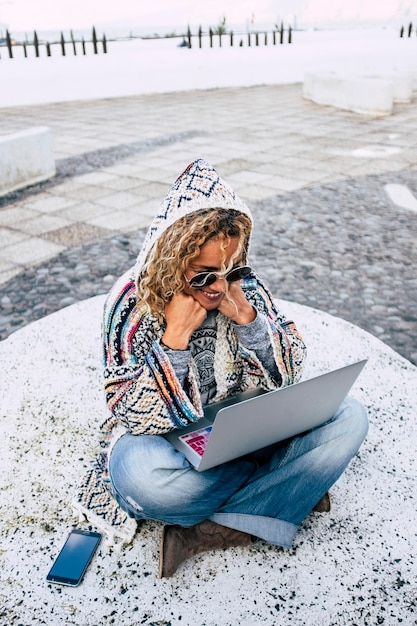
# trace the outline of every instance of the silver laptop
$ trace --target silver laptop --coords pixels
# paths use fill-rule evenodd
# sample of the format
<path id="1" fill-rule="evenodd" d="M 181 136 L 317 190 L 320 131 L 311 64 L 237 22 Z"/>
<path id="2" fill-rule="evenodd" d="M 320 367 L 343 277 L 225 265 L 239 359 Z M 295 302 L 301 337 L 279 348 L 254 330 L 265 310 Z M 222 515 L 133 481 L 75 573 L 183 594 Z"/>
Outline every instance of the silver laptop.
<path id="1" fill-rule="evenodd" d="M 204 418 L 182 429 L 178 429 L 164 435 L 190 462 L 199 472 L 237 458 L 311 429 L 329 420 L 334 414 L 348 393 L 367 361 L 366 359 L 290 386 L 267 392 L 258 389 L 243 392 L 219 402 L 204 407 Z"/>

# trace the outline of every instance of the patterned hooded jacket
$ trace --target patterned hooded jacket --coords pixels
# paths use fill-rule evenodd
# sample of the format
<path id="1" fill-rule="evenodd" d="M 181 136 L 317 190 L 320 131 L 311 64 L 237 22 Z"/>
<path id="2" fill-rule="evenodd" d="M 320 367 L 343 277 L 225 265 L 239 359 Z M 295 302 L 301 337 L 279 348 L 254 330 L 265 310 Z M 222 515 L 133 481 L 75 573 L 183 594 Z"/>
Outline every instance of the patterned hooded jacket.
<path id="1" fill-rule="evenodd" d="M 103 325 L 105 393 L 110 414 L 101 428 L 102 449 L 94 466 L 85 478 L 73 505 L 99 527 L 106 525 L 106 531 L 127 540 L 131 540 L 136 524 L 117 505 L 108 488 L 107 462 L 112 447 L 119 436 L 127 432 L 137 435 L 161 434 L 199 420 L 203 415 L 199 385 L 198 363 L 190 356 L 186 385 L 181 384 L 165 351 L 159 343 L 166 327 L 144 306 L 138 306 L 136 299 L 136 284 L 149 253 L 162 233 L 179 218 L 200 209 L 219 207 L 238 210 L 252 219 L 248 207 L 220 177 L 214 168 L 203 159 L 197 159 L 181 174 L 169 191 L 149 229 L 135 266 L 118 280 L 106 300 Z M 242 345 L 233 324 L 219 311 L 216 316 L 215 327 L 214 371 L 216 392 L 211 401 L 218 401 L 239 391 L 257 387 L 270 390 L 296 382 L 300 378 L 305 354 L 305 346 L 293 322 L 289 321 L 276 309 L 271 295 L 256 274 L 252 273 L 247 279 L 242 280 L 242 288 L 247 299 L 265 319 L 276 365 L 275 375 L 266 369 L 255 353 Z"/>

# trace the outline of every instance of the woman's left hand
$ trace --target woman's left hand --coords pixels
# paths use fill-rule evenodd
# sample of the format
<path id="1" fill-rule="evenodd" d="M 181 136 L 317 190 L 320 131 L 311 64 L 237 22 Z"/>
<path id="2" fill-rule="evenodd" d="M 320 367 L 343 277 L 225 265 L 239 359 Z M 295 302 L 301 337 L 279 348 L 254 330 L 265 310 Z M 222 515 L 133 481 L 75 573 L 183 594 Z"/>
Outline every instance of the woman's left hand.
<path id="1" fill-rule="evenodd" d="M 246 299 L 239 280 L 228 284 L 228 292 L 223 298 L 218 308 L 219 311 L 234 322 L 240 325 L 248 324 L 256 318 L 256 312 L 250 303 Z"/>

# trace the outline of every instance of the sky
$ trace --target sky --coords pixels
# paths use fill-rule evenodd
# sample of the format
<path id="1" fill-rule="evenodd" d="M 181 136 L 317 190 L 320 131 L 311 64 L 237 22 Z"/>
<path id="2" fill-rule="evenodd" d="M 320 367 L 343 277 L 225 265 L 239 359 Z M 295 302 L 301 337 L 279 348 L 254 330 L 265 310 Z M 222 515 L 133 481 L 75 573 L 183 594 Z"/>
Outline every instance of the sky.
<path id="1" fill-rule="evenodd" d="M 185 28 L 189 24 L 193 26 L 201 25 L 206 28 L 217 25 L 224 15 L 229 25 L 248 25 L 272 27 L 274 23 L 282 21 L 289 22 L 296 16 L 297 21 L 322 22 L 326 19 L 333 20 L 377 19 L 390 20 L 401 15 L 410 15 L 417 18 L 417 0 L 334 0 L 154 0 L 150 3 L 137 0 L 0 0 L 0 24 L 6 25 L 11 32 L 23 30 L 46 29 L 89 28 L 93 25 L 113 25 L 117 26 L 140 25 L 144 28 L 157 29 L 162 35 L 178 27 Z"/>
<path id="2" fill-rule="evenodd" d="M 190 22 L 216 25 L 225 14 L 229 21 L 243 22 L 251 18 L 255 5 L 259 19 L 265 18 L 270 11 L 270 7 L 273 3 L 268 0 L 210 0 L 210 2 L 194 0 L 153 0 L 149 3 L 138 0 L 74 0 L 0 0 L 0 22 L 8 23 L 11 29 L 33 28 L 36 23 L 39 28 L 56 28 L 61 26 L 85 27 L 100 23 L 122 23 L 129 20 L 150 25 L 173 26 Z"/>

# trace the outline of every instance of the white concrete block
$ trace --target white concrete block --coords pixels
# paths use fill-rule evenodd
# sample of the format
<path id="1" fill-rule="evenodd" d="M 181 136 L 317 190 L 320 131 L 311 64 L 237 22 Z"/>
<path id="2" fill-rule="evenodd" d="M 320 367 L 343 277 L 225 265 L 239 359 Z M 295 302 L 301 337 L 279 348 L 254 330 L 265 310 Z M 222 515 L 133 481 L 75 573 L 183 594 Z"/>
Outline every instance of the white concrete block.
<path id="1" fill-rule="evenodd" d="M 412 99 L 412 94 L 414 87 L 414 76 L 410 73 L 403 73 L 387 74 L 383 74 L 370 76 L 366 75 L 361 76 L 361 78 L 368 79 L 378 79 L 387 80 L 392 83 L 393 95 L 393 103 L 409 103 Z"/>
<path id="2" fill-rule="evenodd" d="M 302 96 L 319 104 L 331 105 L 342 109 L 373 116 L 381 116 L 388 115 L 392 112 L 393 102 L 393 85 L 392 81 L 377 78 L 349 77 L 343 77 L 330 73 L 313 73 L 305 76 Z"/>
<path id="3" fill-rule="evenodd" d="M 48 179 L 55 175 L 56 170 L 53 155 L 52 133 L 48 127 L 35 127 L 17 133 L 4 136 L 0 136 L 0 197 L 10 192 Z"/>
<path id="4" fill-rule="evenodd" d="M 413 91 L 417 91 L 417 68 L 413 68 L 412 73 L 411 71 L 412 76 L 413 86 Z"/>
<path id="5" fill-rule="evenodd" d="M 413 91 L 417 91 L 417 65 L 412 64 L 407 67 L 406 72 L 407 73 L 411 76 Z"/>
<path id="6" fill-rule="evenodd" d="M 389 80 L 392 80 L 393 84 L 393 97 L 394 103 L 408 103 L 412 101 L 412 97 L 414 86 L 414 77 L 410 74 L 397 74 L 395 75 L 389 76 Z"/>

